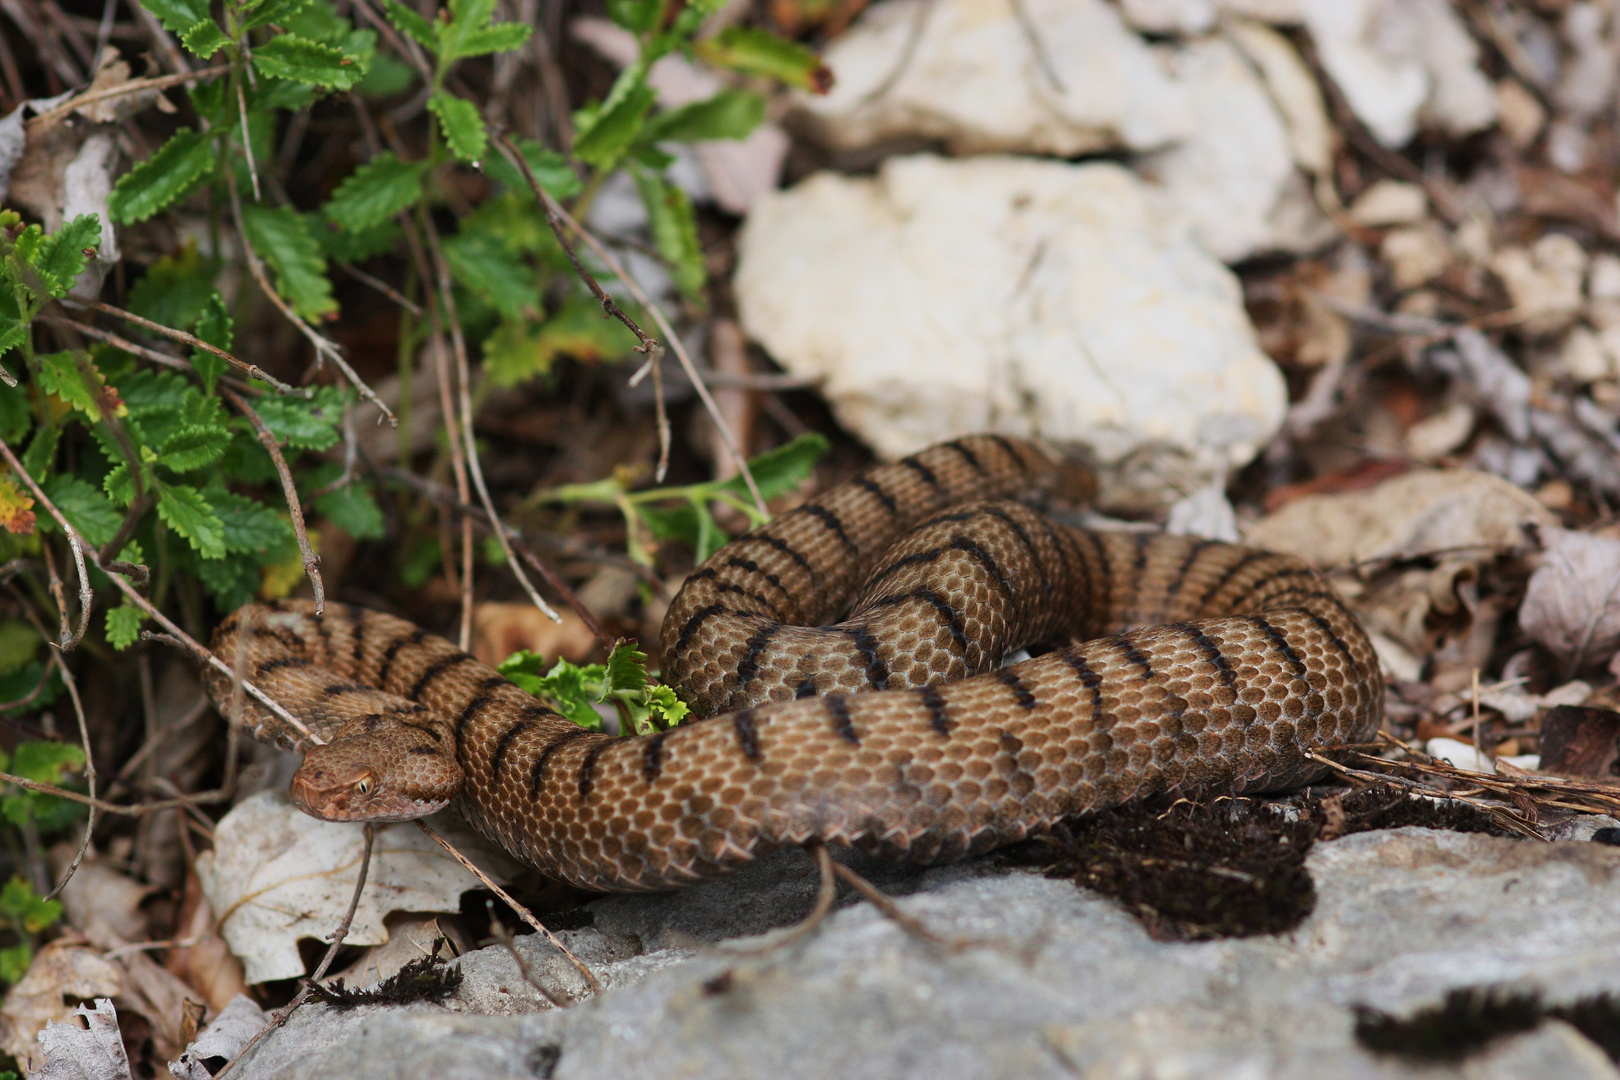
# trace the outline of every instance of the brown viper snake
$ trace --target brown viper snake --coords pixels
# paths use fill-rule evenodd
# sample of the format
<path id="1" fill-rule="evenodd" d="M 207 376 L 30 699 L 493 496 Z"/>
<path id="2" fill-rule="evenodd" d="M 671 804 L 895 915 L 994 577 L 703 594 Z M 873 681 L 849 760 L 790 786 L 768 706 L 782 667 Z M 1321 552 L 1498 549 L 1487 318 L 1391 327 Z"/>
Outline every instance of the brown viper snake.
<path id="1" fill-rule="evenodd" d="M 726 546 L 690 576 L 671 606 L 662 631 L 664 675 L 705 719 L 650 738 L 619 738 L 580 729 L 442 638 L 395 617 L 335 603 L 317 617 L 309 600 L 248 606 L 228 617 L 215 635 L 215 651 L 329 742 L 310 749 L 292 785 L 292 801 L 317 817 L 343 821 L 411 820 L 449 804 L 500 845 L 545 873 L 593 890 L 670 889 L 718 874 L 782 845 L 824 841 L 907 861 L 945 862 L 1020 839 L 1065 817 L 1156 793 L 1265 790 L 1304 782 L 1323 771 L 1310 750 L 1369 738 L 1382 722 L 1384 689 L 1369 638 L 1330 586 L 1296 559 L 1184 536 L 1072 529 L 1012 500 L 1074 478 L 1032 443 L 973 435 L 873 469 Z M 260 736 L 293 742 L 270 712 L 248 699 L 239 718 Z M 228 712 L 232 682 L 213 672 L 209 691 Z M 1003 667 L 1006 652 L 1028 645 L 1047 652 Z"/>

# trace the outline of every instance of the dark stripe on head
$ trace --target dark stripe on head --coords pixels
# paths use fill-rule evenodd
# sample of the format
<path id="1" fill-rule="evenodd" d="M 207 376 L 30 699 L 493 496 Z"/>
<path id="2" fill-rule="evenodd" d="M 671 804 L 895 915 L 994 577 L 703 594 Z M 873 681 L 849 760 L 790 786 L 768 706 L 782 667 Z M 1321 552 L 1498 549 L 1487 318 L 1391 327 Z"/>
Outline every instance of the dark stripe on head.
<path id="1" fill-rule="evenodd" d="M 700 609 L 691 616 L 683 626 L 674 647 L 674 651 L 678 653 L 684 649 L 693 634 L 707 619 L 715 615 L 729 614 L 729 610 L 724 605 L 712 604 Z"/>
<path id="2" fill-rule="evenodd" d="M 943 489 L 935 473 L 914 456 L 910 456 L 901 460 L 898 464 L 912 471 L 936 494 L 943 494 Z"/>
<path id="3" fill-rule="evenodd" d="M 506 730 L 498 739 L 491 758 L 490 771 L 491 785 L 498 783 L 501 766 L 505 754 L 512 740 L 523 731 L 533 727 L 533 721 L 526 719 L 519 719 Z"/>
<path id="4" fill-rule="evenodd" d="M 814 518 L 836 535 L 841 542 L 854 552 L 858 552 L 859 548 L 848 536 L 842 523 L 836 514 L 819 504 L 809 503 L 799 509 L 806 515 Z"/>
<path id="5" fill-rule="evenodd" d="M 847 701 L 847 696 L 843 694 L 830 694 L 823 699 L 832 721 L 833 730 L 841 737 L 853 745 L 860 745 L 860 738 L 853 724 Z"/>
<path id="6" fill-rule="evenodd" d="M 379 687 L 386 689 L 393 664 L 402 648 L 420 644 L 428 635 L 427 631 L 421 628 L 417 628 L 411 632 L 393 639 L 386 648 L 375 681 Z"/>
<path id="7" fill-rule="evenodd" d="M 421 746 L 411 747 L 407 752 L 412 754 L 428 756 L 438 756 L 439 750 L 435 747 L 423 745 Z"/>
<path id="8" fill-rule="evenodd" d="M 1224 686 L 1235 694 L 1238 690 L 1236 674 L 1217 644 L 1199 628 L 1190 624 L 1177 624 L 1183 633 L 1191 640 L 1198 649 L 1202 657 L 1216 668 Z"/>
<path id="9" fill-rule="evenodd" d="M 898 507 L 895 499 L 879 483 L 864 474 L 854 478 L 854 485 L 874 496 L 892 516 L 898 516 Z"/>
<path id="10" fill-rule="evenodd" d="M 888 685 L 890 670 L 886 662 L 879 656 L 877 639 L 866 627 L 857 625 L 845 628 L 865 662 L 865 673 L 868 684 L 875 689 L 886 689 Z"/>
<path id="11" fill-rule="evenodd" d="M 350 682 L 341 682 L 326 685 L 322 689 L 322 695 L 329 698 L 358 693 L 370 693 L 375 691 L 373 687 Z"/>
<path id="12" fill-rule="evenodd" d="M 1061 651 L 1060 655 L 1064 663 L 1071 668 L 1090 692 L 1092 699 L 1093 718 L 1100 717 L 1104 706 L 1101 675 L 1093 669 L 1087 660 L 1072 648 Z"/>
<path id="13" fill-rule="evenodd" d="M 411 699 L 420 699 L 432 683 L 442 675 L 464 664 L 476 660 L 470 654 L 458 651 L 437 660 L 428 666 L 404 696 Z"/>
<path id="14" fill-rule="evenodd" d="M 401 720 L 398 725 L 421 731 L 428 735 L 436 742 L 442 741 L 442 736 L 435 725 L 410 721 Z"/>
<path id="15" fill-rule="evenodd" d="M 590 748 L 583 757 L 580 766 L 578 782 L 579 799 L 582 805 L 588 801 L 594 782 L 594 773 L 597 760 L 616 740 L 607 736 Z"/>
<path id="16" fill-rule="evenodd" d="M 546 768 L 552 755 L 567 745 L 592 734 L 584 729 L 581 728 L 561 733 L 546 746 L 537 759 L 531 772 L 530 795 L 531 801 L 538 798 L 544 779 Z"/>
<path id="17" fill-rule="evenodd" d="M 643 765 L 642 769 L 644 780 L 650 784 L 656 781 L 661 774 L 664 742 L 671 732 L 665 731 L 643 738 Z"/>
<path id="18" fill-rule="evenodd" d="M 780 624 L 769 621 L 748 639 L 744 656 L 738 665 L 738 690 L 744 689 L 759 675 L 759 658 L 779 629 Z"/>
<path id="19" fill-rule="evenodd" d="M 985 475 L 985 471 L 977 456 L 967 447 L 963 439 L 956 439 L 942 444 L 945 448 L 955 452 L 962 458 L 975 473 L 981 476 Z"/>
<path id="20" fill-rule="evenodd" d="M 762 758 L 756 726 L 755 710 L 746 708 L 733 714 L 732 721 L 741 752 L 751 762 L 759 762 Z"/>
<path id="21" fill-rule="evenodd" d="M 1301 658 L 1278 628 L 1263 618 L 1256 616 L 1251 616 L 1246 619 L 1250 624 L 1260 628 L 1277 651 L 1281 653 L 1293 668 L 1296 676 L 1301 678 L 1305 676 L 1307 669 Z"/>
<path id="22" fill-rule="evenodd" d="M 996 679 L 1010 690 L 1019 706 L 1026 710 L 1033 710 L 1037 704 L 1036 698 L 1029 690 L 1011 667 L 1002 667 L 996 673 Z"/>
<path id="23" fill-rule="evenodd" d="M 939 688 L 934 686 L 927 686 L 918 691 L 920 703 L 928 713 L 931 727 L 937 734 L 948 737 L 956 724 L 947 716 L 946 702 Z"/>

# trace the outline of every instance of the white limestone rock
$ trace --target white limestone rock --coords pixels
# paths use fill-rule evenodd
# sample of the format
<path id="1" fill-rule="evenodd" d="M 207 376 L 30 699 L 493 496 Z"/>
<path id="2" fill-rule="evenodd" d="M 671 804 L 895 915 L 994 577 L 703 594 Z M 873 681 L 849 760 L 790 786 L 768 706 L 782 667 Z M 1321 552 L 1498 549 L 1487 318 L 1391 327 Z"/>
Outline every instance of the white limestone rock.
<path id="1" fill-rule="evenodd" d="M 735 285 L 743 328 L 792 373 L 819 379 L 841 422 L 887 457 L 902 455 L 939 439 L 983 428 L 1091 445 L 1122 501 L 1161 506 L 1247 462 L 1282 422 L 1287 398 L 1281 374 L 1257 346 L 1236 279 L 1163 213 L 1133 174 L 1112 164 L 1075 165 L 991 156 L 959 161 L 917 156 L 890 159 L 874 179 L 821 174 L 757 203 L 741 236 Z"/>
<path id="2" fill-rule="evenodd" d="M 1102 0 L 1021 0 L 1023 18 L 1013 0 L 893 0 L 873 7 L 823 54 L 837 81 L 828 95 L 803 97 L 800 110 L 819 139 L 840 149 L 856 149 L 894 138 L 942 139 L 955 153 L 1018 151 L 1068 157 L 1112 149 L 1144 150 L 1161 147 L 1191 130 L 1185 101 L 1151 49 L 1125 26 L 1117 9 Z"/>

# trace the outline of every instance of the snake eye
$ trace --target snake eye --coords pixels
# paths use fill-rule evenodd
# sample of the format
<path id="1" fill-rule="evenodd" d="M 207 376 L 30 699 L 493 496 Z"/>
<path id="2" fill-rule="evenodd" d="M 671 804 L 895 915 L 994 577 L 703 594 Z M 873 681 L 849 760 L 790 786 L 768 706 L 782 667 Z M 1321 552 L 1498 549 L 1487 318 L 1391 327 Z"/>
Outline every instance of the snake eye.
<path id="1" fill-rule="evenodd" d="M 354 791 L 361 796 L 366 796 L 370 794 L 373 786 L 373 781 L 369 776 L 361 779 L 354 784 Z"/>

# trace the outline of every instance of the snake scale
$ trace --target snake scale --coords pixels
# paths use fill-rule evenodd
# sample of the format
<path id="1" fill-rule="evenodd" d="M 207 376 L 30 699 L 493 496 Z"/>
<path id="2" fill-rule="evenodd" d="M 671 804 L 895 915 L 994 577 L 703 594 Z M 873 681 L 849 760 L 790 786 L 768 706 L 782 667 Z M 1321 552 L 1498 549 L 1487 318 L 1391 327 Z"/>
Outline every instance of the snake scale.
<path id="1" fill-rule="evenodd" d="M 1067 816 L 1162 792 L 1263 790 L 1305 782 L 1323 771 L 1310 750 L 1369 738 L 1383 720 L 1383 686 L 1369 638 L 1329 585 L 1291 557 L 1181 536 L 1069 528 L 1011 498 L 1074 485 L 1075 474 L 1032 443 L 984 434 L 955 440 L 872 470 L 727 545 L 691 574 L 670 608 L 662 633 L 664 673 L 704 719 L 652 737 L 617 738 L 580 729 L 445 640 L 394 616 L 334 603 L 319 617 L 308 600 L 251 605 L 228 616 L 215 635 L 214 650 L 328 742 L 309 750 L 290 790 L 297 806 L 328 821 L 407 821 L 452 803 L 474 826 L 536 869 L 591 890 L 664 890 L 714 876 L 779 846 L 821 841 L 915 862 L 949 861 L 1020 839 Z M 212 672 L 208 689 L 222 709 L 263 737 L 293 741 L 274 716 Z M 1041 655 L 1003 667 L 1005 653 L 1028 645 Z"/>

